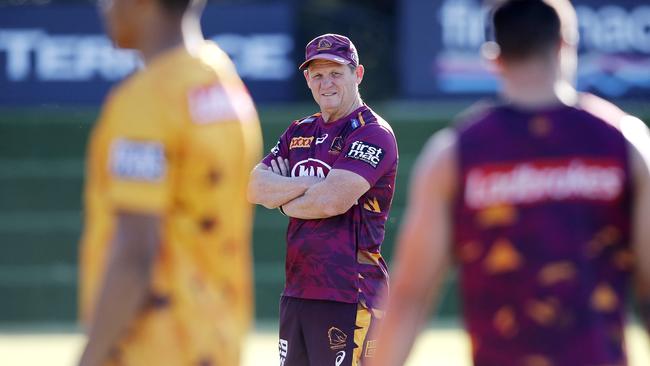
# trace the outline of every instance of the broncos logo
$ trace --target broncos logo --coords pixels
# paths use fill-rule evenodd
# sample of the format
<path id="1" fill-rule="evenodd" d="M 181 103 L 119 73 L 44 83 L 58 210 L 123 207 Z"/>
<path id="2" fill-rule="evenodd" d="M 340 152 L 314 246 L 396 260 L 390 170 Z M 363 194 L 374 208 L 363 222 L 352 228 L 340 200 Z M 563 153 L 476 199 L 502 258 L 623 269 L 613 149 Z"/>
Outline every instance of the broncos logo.
<path id="1" fill-rule="evenodd" d="M 331 327 L 328 331 L 328 336 L 330 344 L 330 349 L 335 350 L 346 348 L 347 336 L 344 332 L 339 329 L 335 327 Z"/>

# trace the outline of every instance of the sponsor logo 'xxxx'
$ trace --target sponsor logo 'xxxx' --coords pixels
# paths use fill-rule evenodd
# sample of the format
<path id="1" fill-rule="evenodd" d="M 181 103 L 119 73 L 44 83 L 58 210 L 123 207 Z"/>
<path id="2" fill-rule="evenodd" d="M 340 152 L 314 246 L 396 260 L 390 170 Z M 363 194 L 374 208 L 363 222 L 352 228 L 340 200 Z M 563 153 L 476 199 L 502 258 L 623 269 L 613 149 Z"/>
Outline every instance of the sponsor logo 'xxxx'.
<path id="1" fill-rule="evenodd" d="M 290 150 L 296 148 L 308 148 L 312 145 L 311 144 L 314 139 L 313 135 L 312 137 L 293 137 L 290 144 L 289 148 Z"/>
<path id="2" fill-rule="evenodd" d="M 345 348 L 347 340 L 347 336 L 344 332 L 339 329 L 335 327 L 331 327 L 328 331 L 328 336 L 330 344 L 330 348 L 333 350 L 339 350 Z"/>

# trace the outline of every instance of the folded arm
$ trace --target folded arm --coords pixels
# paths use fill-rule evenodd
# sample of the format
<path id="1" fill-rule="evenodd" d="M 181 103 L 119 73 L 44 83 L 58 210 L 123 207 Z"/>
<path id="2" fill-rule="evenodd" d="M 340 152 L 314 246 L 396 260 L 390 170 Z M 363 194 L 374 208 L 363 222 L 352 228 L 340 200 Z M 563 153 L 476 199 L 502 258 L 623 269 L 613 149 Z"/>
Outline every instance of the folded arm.
<path id="1" fill-rule="evenodd" d="M 251 203 L 258 204 L 270 209 L 276 208 L 305 193 L 309 187 L 310 187 L 323 179 L 315 177 L 289 177 L 285 167 L 289 165 L 282 164 L 283 169 L 282 174 L 276 173 L 271 169 L 281 169 L 277 165 L 270 167 L 260 162 L 251 173 L 248 189 L 248 198 Z M 274 159 L 273 163 L 276 163 Z"/>
<path id="2" fill-rule="evenodd" d="M 317 219 L 331 217 L 340 215 L 346 212 L 355 204 L 362 195 L 370 189 L 370 184 L 360 175 L 350 171 L 341 169 L 332 169 L 325 179 L 311 186 L 300 196 L 281 206 L 285 214 L 291 217 L 303 219 Z"/>

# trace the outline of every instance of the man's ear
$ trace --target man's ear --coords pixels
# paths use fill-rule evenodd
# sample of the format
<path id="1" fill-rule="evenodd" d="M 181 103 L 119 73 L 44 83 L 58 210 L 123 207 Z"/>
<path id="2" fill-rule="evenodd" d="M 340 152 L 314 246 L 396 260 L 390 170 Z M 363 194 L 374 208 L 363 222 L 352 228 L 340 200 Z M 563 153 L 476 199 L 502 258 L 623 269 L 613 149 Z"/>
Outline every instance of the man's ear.
<path id="1" fill-rule="evenodd" d="M 357 80 L 357 84 L 359 84 L 362 82 L 364 74 L 365 74 L 365 70 L 364 66 L 360 64 L 356 67 L 355 72 Z"/>

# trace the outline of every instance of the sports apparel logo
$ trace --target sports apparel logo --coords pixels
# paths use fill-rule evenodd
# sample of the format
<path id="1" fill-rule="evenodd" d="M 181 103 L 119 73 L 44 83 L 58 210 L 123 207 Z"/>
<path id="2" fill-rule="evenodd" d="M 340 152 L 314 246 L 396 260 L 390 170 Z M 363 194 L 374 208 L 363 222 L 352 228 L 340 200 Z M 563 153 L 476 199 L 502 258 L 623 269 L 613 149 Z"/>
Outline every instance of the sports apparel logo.
<path id="1" fill-rule="evenodd" d="M 281 366 L 283 366 L 285 362 L 288 352 L 288 341 L 280 338 L 279 343 L 280 365 Z"/>
<path id="2" fill-rule="evenodd" d="M 320 137 L 316 139 L 316 145 L 318 145 L 322 143 L 328 138 L 328 134 L 325 134 Z"/>
<path id="3" fill-rule="evenodd" d="M 146 181 L 153 182 L 160 181 L 166 173 L 167 165 L 163 144 L 159 142 L 147 141 L 136 141 L 125 139 L 116 139 L 112 144 L 110 149 L 109 170 L 117 177 L 128 180 Z"/>
<path id="4" fill-rule="evenodd" d="M 572 159 L 566 160 L 539 161 L 522 163 L 486 166 L 471 169 L 466 177 L 465 201 L 468 207 L 478 209 L 501 204 L 528 204 L 546 201 L 582 200 L 605 201 L 612 201 L 619 197 L 623 189 L 624 183 L 624 172 L 621 166 L 614 161 L 591 159 Z"/>
<path id="5" fill-rule="evenodd" d="M 300 161 L 293 166 L 291 173 L 291 177 L 312 176 L 323 178 L 325 178 L 331 169 L 329 165 L 321 160 L 309 158 L 304 160 Z"/>
<path id="6" fill-rule="evenodd" d="M 344 361 L 346 356 L 346 352 L 344 351 L 338 351 L 336 357 L 335 362 L 335 366 L 340 366 L 343 362 Z"/>
<path id="7" fill-rule="evenodd" d="M 342 349 L 346 347 L 347 338 L 348 338 L 346 334 L 340 329 L 335 327 L 331 327 L 328 331 L 328 336 L 330 345 L 330 349 L 334 350 L 338 350 Z M 345 352 L 343 352 L 343 357 L 345 357 Z M 338 360 L 338 355 L 337 358 Z"/>
<path id="8" fill-rule="evenodd" d="M 275 156 L 277 156 L 279 154 L 280 148 L 280 141 L 278 140 L 275 146 L 271 149 L 271 153 Z"/>
<path id="9" fill-rule="evenodd" d="M 290 143 L 289 149 L 300 148 L 309 148 L 311 145 L 311 143 L 314 139 L 313 135 L 312 137 L 293 137 Z"/>
<path id="10" fill-rule="evenodd" d="M 370 165 L 375 169 L 382 160 L 384 156 L 384 150 L 378 146 L 362 141 L 356 140 L 358 141 L 353 142 L 351 146 L 349 151 L 346 156 L 350 158 L 362 161 Z"/>

